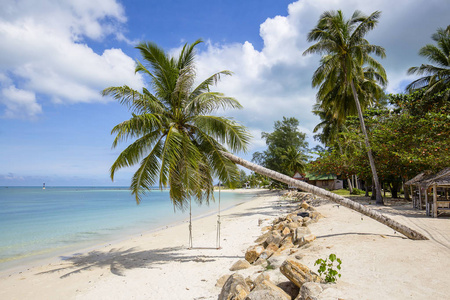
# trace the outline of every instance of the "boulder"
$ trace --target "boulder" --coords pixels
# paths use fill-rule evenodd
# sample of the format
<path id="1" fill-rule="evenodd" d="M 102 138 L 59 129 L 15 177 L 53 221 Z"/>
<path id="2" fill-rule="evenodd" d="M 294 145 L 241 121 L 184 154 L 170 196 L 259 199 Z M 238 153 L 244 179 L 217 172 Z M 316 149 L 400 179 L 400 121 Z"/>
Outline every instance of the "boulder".
<path id="1" fill-rule="evenodd" d="M 252 246 L 248 248 L 246 253 L 245 254 L 245 259 L 250 263 L 252 263 L 256 261 L 260 255 L 264 250 L 264 247 L 260 245 L 255 245 L 257 246 Z"/>
<path id="2" fill-rule="evenodd" d="M 282 221 L 282 222 L 275 224 L 273 227 L 274 230 L 279 230 L 279 231 L 283 230 L 283 229 L 287 224 L 289 222 L 285 221 Z"/>
<path id="3" fill-rule="evenodd" d="M 313 234 L 308 234 L 310 235 L 305 235 L 303 238 L 305 242 L 306 240 L 306 243 L 310 243 L 316 239 L 316 236 Z"/>
<path id="4" fill-rule="evenodd" d="M 267 268 L 268 263 L 266 259 L 265 259 L 260 256 L 254 263 L 254 265 L 260 265 L 265 268 L 266 266 Z"/>
<path id="5" fill-rule="evenodd" d="M 296 213 L 296 215 L 292 217 L 291 218 L 293 222 L 297 222 L 302 223 L 302 219 L 303 219 L 300 215 L 299 217 Z"/>
<path id="6" fill-rule="evenodd" d="M 283 295 L 275 291 L 265 290 L 254 290 L 244 299 L 247 300 L 289 300 L 292 298 L 284 298 Z"/>
<path id="7" fill-rule="evenodd" d="M 275 269 L 279 268 L 286 259 L 287 256 L 283 255 L 282 256 L 280 252 L 279 255 L 273 255 L 267 260 L 269 264 L 275 268 Z"/>
<path id="8" fill-rule="evenodd" d="M 231 275 L 230 274 L 226 274 L 226 275 L 221 276 L 217 281 L 215 286 L 218 287 L 222 288 L 224 284 Z"/>
<path id="9" fill-rule="evenodd" d="M 306 282 L 321 282 L 320 277 L 309 269 L 309 268 L 298 261 L 292 258 L 287 258 L 280 267 L 280 272 L 289 279 L 293 283 L 300 288 Z"/>
<path id="10" fill-rule="evenodd" d="M 304 217 L 306 218 L 303 218 L 303 222 L 302 226 L 306 227 L 310 225 L 312 223 L 312 219 L 308 217 Z"/>
<path id="11" fill-rule="evenodd" d="M 301 226 L 302 226 L 303 222 L 303 220 L 304 219 L 300 218 L 302 220 L 301 223 L 296 222 L 292 222 L 287 225 L 288 228 L 293 231 L 297 228 Z"/>
<path id="12" fill-rule="evenodd" d="M 244 278 L 241 274 L 233 273 L 228 279 L 223 286 L 220 294 L 217 300 L 244 300 L 250 292 L 250 289 L 246 283 Z"/>
<path id="13" fill-rule="evenodd" d="M 263 272 L 259 274 L 254 281 L 255 286 L 256 286 L 262 282 L 262 281 L 266 280 L 270 280 L 270 276 L 267 272 Z"/>
<path id="14" fill-rule="evenodd" d="M 274 230 L 274 231 L 271 232 L 271 234 L 266 240 L 264 244 L 266 245 L 266 247 L 271 244 L 275 244 L 275 245 L 279 246 L 279 245 L 283 239 L 283 237 L 278 233 L 279 232 Z"/>
<path id="15" fill-rule="evenodd" d="M 282 236 L 285 236 L 291 233 L 291 231 L 289 227 L 288 226 L 284 227 L 284 228 L 282 232 Z"/>
<path id="16" fill-rule="evenodd" d="M 320 284 L 315 282 L 307 282 L 305 283 L 304 283 L 300 289 L 300 290 L 299 294 L 295 300 L 317 300 L 320 294 L 323 290 Z"/>
<path id="17" fill-rule="evenodd" d="M 270 292 L 270 294 L 277 297 L 273 299 L 288 300 L 292 299 L 291 298 L 288 294 L 268 279 L 265 279 L 256 284 L 254 289 L 253 290 L 253 291 L 257 291 L 262 290 Z"/>
<path id="18" fill-rule="evenodd" d="M 254 242 L 258 244 L 263 244 L 266 240 L 271 234 L 271 232 L 269 231 L 265 233 L 258 237 Z"/>
<path id="19" fill-rule="evenodd" d="M 300 207 L 306 210 L 311 206 L 307 203 L 306 202 L 302 202 L 300 206 L 302 206 Z"/>
<path id="20" fill-rule="evenodd" d="M 298 227 L 300 228 L 296 228 L 295 231 L 293 241 L 294 244 L 299 244 L 303 236 L 311 234 L 311 232 L 309 228 L 305 227 Z"/>
<path id="21" fill-rule="evenodd" d="M 279 248 L 277 244 L 271 243 L 267 245 L 266 250 L 270 250 L 274 252 L 278 250 L 278 248 Z"/>
<path id="22" fill-rule="evenodd" d="M 274 253 L 274 251 L 269 249 L 265 249 L 261 254 L 258 259 L 254 264 L 256 264 L 256 263 L 259 259 L 263 259 L 266 260 L 271 257 Z"/>
<path id="23" fill-rule="evenodd" d="M 316 211 L 314 211 L 310 213 L 310 217 L 314 220 L 313 221 L 317 222 L 319 219 L 323 218 L 323 215 Z"/>
<path id="24" fill-rule="evenodd" d="M 249 268 L 252 265 L 246 260 L 237 260 L 239 261 L 235 262 L 229 270 L 231 271 L 235 271 Z"/>

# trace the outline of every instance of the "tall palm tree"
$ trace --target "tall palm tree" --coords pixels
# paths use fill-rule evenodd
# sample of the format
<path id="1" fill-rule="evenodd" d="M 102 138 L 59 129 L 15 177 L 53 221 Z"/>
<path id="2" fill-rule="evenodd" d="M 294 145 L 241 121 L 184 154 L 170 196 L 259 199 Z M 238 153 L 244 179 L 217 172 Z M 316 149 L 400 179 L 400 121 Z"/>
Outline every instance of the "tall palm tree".
<path id="1" fill-rule="evenodd" d="M 101 94 L 112 96 L 131 110 L 131 118 L 115 126 L 112 130 L 112 134 L 117 134 L 113 143 L 113 148 L 123 141 L 133 139 L 132 143 L 120 153 L 110 170 L 112 181 L 117 170 L 140 163 L 139 167 L 132 178 L 131 189 L 138 204 L 143 193 L 158 182 L 160 188 L 170 186 L 170 197 L 175 207 L 184 209 L 191 198 L 199 202 L 208 201 L 213 197 L 213 178 L 216 177 L 222 182 L 230 184 L 239 179 L 239 171 L 235 164 L 223 155 L 227 148 L 231 151 L 245 151 L 251 137 L 242 125 L 228 118 L 211 115 L 215 110 L 229 108 L 242 108 L 238 101 L 220 93 L 211 91 L 210 86 L 216 83 L 222 75 L 231 75 L 230 71 L 222 71 L 212 75 L 195 87 L 195 48 L 202 40 L 198 40 L 191 45 L 185 44 L 178 57 L 171 57 L 154 43 L 140 43 L 136 48 L 140 50 L 144 63 L 137 61 L 136 71 L 148 77 L 151 90 L 143 88 L 141 92 L 134 90 L 127 86 L 105 88 Z M 226 149 L 221 143 L 227 144 Z"/>
<path id="2" fill-rule="evenodd" d="M 450 24 L 446 29 L 438 28 L 437 32 L 432 35 L 432 39 L 438 44 L 436 45 L 428 44 L 420 49 L 419 54 L 420 55 L 425 57 L 436 65 L 427 64 L 423 64 L 419 67 L 412 67 L 408 69 L 408 74 L 427 75 L 414 81 L 407 86 L 407 90 L 410 92 L 420 89 L 425 88 L 425 96 L 430 96 L 439 92 L 446 90 L 444 95 L 446 100 L 450 98 L 450 72 Z"/>
<path id="3" fill-rule="evenodd" d="M 373 178 L 376 188 L 377 204 L 383 204 L 380 185 L 366 129 L 361 106 L 366 106 L 383 93 L 380 86 L 385 86 L 387 82 L 385 70 L 379 62 L 370 55 L 373 53 L 381 57 L 385 57 L 385 51 L 382 47 L 371 44 L 363 37 L 376 26 L 381 13 L 377 11 L 368 16 L 363 15 L 360 11 L 355 11 L 350 20 L 345 19 L 342 12 L 339 10 L 326 12 L 322 14 L 316 26 L 308 35 L 308 41 L 318 41 L 303 53 L 304 55 L 312 53 L 324 54 L 319 67 L 314 73 L 312 81 L 313 87 L 320 86 L 317 96 L 318 101 L 326 101 L 329 108 L 337 112 L 335 118 L 344 118 L 351 111 L 350 107 L 344 108 L 342 102 L 350 106 L 346 100 L 352 95 L 364 137 Z"/>

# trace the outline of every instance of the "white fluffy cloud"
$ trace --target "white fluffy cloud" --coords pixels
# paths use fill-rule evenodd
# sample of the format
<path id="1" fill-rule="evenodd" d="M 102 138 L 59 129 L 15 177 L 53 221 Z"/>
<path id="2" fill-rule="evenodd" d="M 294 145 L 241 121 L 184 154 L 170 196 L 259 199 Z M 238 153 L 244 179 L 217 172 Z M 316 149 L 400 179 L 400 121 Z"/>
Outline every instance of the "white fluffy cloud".
<path id="1" fill-rule="evenodd" d="M 0 100 L 6 107 L 5 116 L 16 117 L 17 107 L 22 107 L 29 116 L 35 115 L 41 111 L 41 99 L 49 98 L 55 102 L 67 102 L 71 103 L 82 102 L 103 101 L 99 91 L 108 86 L 127 84 L 136 88 L 142 86 L 142 78 L 134 74 L 134 61 L 119 49 L 106 49 L 99 55 L 83 41 L 87 39 L 100 41 L 108 35 L 115 34 L 118 40 L 124 40 L 120 25 L 126 21 L 123 8 L 116 0 L 41 0 L 37 6 L 34 0 L 19 0 L 17 1 L 7 1 L 0 13 L 0 72 L 4 74 L 0 79 L 1 86 L 6 87 L 1 94 L 4 98 Z"/>
<path id="2" fill-rule="evenodd" d="M 412 79 L 405 74 L 409 67 L 419 65 L 425 60 L 416 54 L 421 46 L 431 42 L 430 37 L 438 27 L 448 26 L 448 16 L 450 12 L 450 2 L 418 0 L 414 1 L 402 0 L 396 1 L 394 6 L 390 0 L 361 1 L 357 0 L 303 0 L 289 4 L 287 16 L 277 16 L 267 19 L 260 27 L 260 35 L 264 43 L 263 49 L 257 50 L 249 41 L 242 44 L 221 44 L 207 43 L 207 50 L 199 54 L 198 75 L 200 79 L 220 70 L 227 69 L 235 72 L 231 78 L 223 78 L 217 89 L 238 99 L 245 109 L 238 112 L 226 112 L 250 127 L 252 133 L 257 134 L 263 131 L 271 132 L 274 121 L 281 120 L 283 116 L 297 118 L 300 122 L 300 129 L 307 134 L 312 143 L 312 131 L 319 120 L 311 112 L 315 99 L 316 90 L 311 88 L 311 76 L 319 64 L 319 55 L 314 55 L 302 56 L 302 54 L 311 44 L 307 42 L 307 34 L 316 24 L 323 11 L 341 9 L 348 19 L 356 9 L 368 15 L 377 10 L 382 11 L 379 24 L 367 37 L 370 43 L 382 46 L 386 49 L 387 58 L 381 61 L 387 72 L 389 83 L 387 92 L 402 92 L 406 82 Z"/>

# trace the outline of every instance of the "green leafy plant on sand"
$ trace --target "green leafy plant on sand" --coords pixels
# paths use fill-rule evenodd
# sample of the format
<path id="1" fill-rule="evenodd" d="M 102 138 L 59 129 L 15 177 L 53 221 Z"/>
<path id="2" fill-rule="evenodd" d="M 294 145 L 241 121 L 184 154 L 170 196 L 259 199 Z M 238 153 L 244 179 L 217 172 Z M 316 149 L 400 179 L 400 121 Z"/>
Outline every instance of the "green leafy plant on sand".
<path id="1" fill-rule="evenodd" d="M 342 269 L 341 268 L 341 264 L 342 262 L 340 258 L 337 258 L 335 254 L 330 254 L 328 258 L 324 259 L 320 259 L 316 260 L 315 265 L 319 265 L 319 267 L 318 271 L 320 275 L 320 276 L 325 275 L 325 281 L 328 282 L 335 282 L 337 281 L 337 277 L 341 278 L 341 274 L 337 271 Z M 337 265 L 335 266 L 334 264 L 336 261 Z M 337 270 L 334 269 L 336 268 Z"/>

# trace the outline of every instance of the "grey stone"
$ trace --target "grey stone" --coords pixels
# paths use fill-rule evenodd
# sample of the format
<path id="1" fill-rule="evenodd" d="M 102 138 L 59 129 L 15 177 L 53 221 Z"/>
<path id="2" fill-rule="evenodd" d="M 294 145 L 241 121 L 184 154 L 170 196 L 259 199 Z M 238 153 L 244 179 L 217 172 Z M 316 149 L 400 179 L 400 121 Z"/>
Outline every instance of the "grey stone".
<path id="1" fill-rule="evenodd" d="M 222 288 L 221 292 L 217 300 L 244 300 L 250 292 L 250 289 L 246 283 L 244 278 L 241 274 L 233 273 L 227 280 Z"/>
<path id="2" fill-rule="evenodd" d="M 240 260 L 236 262 L 235 262 L 229 270 L 231 271 L 235 271 L 249 268 L 252 265 L 246 260 Z"/>

